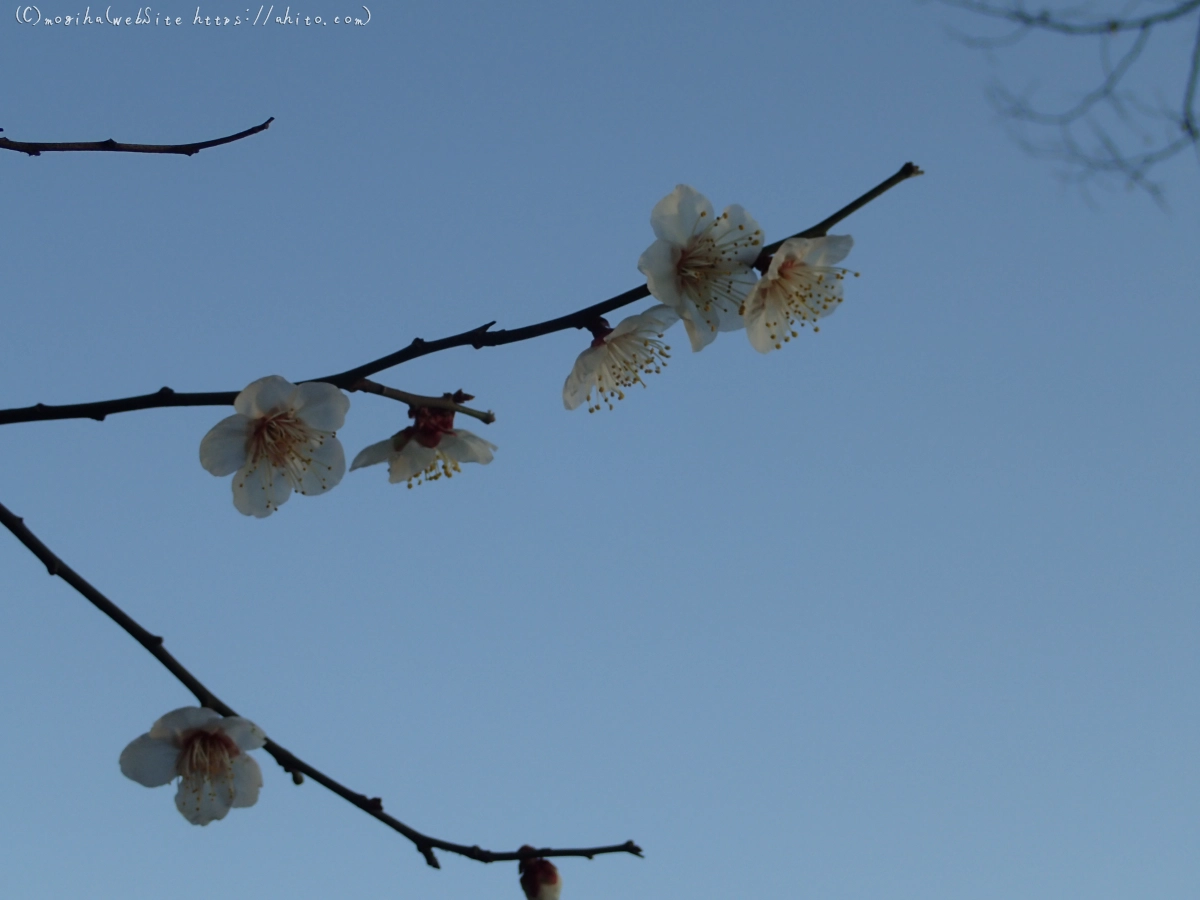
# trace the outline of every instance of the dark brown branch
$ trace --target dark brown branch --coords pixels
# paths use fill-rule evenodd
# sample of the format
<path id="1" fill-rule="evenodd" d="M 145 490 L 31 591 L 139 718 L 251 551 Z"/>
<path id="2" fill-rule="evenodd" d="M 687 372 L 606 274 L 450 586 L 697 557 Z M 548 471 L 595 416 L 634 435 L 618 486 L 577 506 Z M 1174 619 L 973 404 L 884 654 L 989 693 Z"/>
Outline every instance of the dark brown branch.
<path id="1" fill-rule="evenodd" d="M 24 153 L 30 156 L 38 156 L 44 152 L 122 152 L 156 154 L 194 155 L 202 150 L 240 140 L 266 130 L 273 121 L 273 116 L 261 124 L 235 134 L 210 140 L 185 144 L 167 145 L 122 143 L 111 140 L 92 142 L 22 142 L 0 137 L 0 148 Z"/>
<path id="2" fill-rule="evenodd" d="M 237 395 L 238 391 L 187 393 L 178 393 L 167 386 L 154 393 L 105 401 L 54 406 L 41 403 L 27 407 L 0 410 L 0 425 L 22 422 L 78 418 L 89 418 L 101 422 L 110 414 L 146 409 L 188 406 L 217 406 L 232 405 Z"/>
<path id="3" fill-rule="evenodd" d="M 528 851 L 496 852 L 450 842 L 425 835 L 385 813 L 381 798 L 370 798 L 351 790 L 303 761 L 275 742 L 268 740 L 264 748 L 286 772 L 306 775 L 411 840 L 430 866 L 440 868 L 434 850 L 442 850 L 482 862 L 514 860 L 536 856 L 580 856 L 591 858 L 598 855 L 622 852 L 642 856 L 642 850 L 633 842 L 592 848 L 542 849 L 532 853 Z M 163 638 L 152 634 L 66 564 L 29 530 L 21 519 L 0 503 L 0 522 L 35 556 L 45 565 L 50 575 L 59 577 L 115 622 L 149 652 L 194 695 L 200 704 L 225 716 L 238 715 L 235 711 L 217 697 L 163 647 Z"/>
<path id="4" fill-rule="evenodd" d="M 477 349 L 513 343 L 572 328 L 582 328 L 610 312 L 650 296 L 647 286 L 643 284 L 611 298 L 564 316 L 516 329 L 492 331 L 493 322 L 431 342 L 416 337 L 407 347 L 343 372 L 303 380 L 329 383 L 345 390 L 354 390 L 361 381 L 377 373 L 417 358 L 455 347 L 470 346 Z M 238 392 L 179 393 L 165 386 L 156 393 L 114 400 L 57 406 L 38 404 L 28 407 L 0 410 L 0 425 L 34 421 L 74 418 L 104 419 L 108 414 L 160 407 L 231 405 Z M 817 237 L 826 235 L 829 229 L 895 186 L 908 179 L 924 173 L 910 161 L 900 168 L 895 174 L 819 223 L 790 237 Z M 755 266 L 765 271 L 771 256 L 784 241 L 765 246 Z"/>

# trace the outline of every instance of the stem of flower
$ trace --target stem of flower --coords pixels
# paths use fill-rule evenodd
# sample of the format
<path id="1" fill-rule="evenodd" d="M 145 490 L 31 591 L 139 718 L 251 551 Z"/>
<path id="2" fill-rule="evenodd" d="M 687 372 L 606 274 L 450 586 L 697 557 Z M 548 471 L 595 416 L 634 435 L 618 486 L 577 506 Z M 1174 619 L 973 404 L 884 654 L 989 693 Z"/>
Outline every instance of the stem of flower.
<path id="1" fill-rule="evenodd" d="M 492 411 L 479 411 L 462 405 L 455 399 L 458 394 L 445 394 L 440 397 L 422 396 L 386 386 L 364 378 L 348 388 L 348 390 L 372 393 L 405 403 L 413 407 L 421 407 L 445 409 L 475 418 L 487 424 L 493 424 L 496 418 Z"/>

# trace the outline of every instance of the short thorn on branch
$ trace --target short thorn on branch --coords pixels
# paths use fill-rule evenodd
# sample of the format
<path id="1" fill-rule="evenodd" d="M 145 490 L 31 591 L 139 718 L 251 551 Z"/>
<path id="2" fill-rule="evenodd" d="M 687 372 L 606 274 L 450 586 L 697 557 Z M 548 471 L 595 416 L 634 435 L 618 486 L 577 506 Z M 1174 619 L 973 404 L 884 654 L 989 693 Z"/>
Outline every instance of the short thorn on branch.
<path id="1" fill-rule="evenodd" d="M 483 325 L 478 328 L 473 330 L 472 334 L 479 334 L 479 340 L 472 341 L 471 346 L 475 349 L 481 349 L 486 345 L 480 341 L 497 322 L 493 321 Z"/>

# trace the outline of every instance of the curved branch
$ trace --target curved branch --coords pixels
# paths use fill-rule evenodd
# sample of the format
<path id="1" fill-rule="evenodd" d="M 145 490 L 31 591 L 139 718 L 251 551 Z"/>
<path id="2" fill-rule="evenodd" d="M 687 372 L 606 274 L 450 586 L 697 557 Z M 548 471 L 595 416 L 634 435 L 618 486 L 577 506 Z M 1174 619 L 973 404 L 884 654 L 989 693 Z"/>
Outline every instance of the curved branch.
<path id="1" fill-rule="evenodd" d="M 1071 179 L 1081 182 L 1095 176 L 1116 175 L 1143 189 L 1162 205 L 1162 191 L 1149 177 L 1150 169 L 1193 146 L 1200 155 L 1200 129 L 1195 108 L 1197 83 L 1200 78 L 1200 32 L 1195 36 L 1177 110 L 1151 107 L 1122 87 L 1133 66 L 1142 57 L 1154 28 L 1176 24 L 1200 12 L 1200 0 L 1179 0 L 1160 12 L 1136 17 L 1094 17 L 1081 10 L 1029 12 L 1019 0 L 1004 5 L 972 0 L 941 0 L 946 5 L 1013 24 L 1015 30 L 996 39 L 959 38 L 973 47 L 1007 46 L 1035 31 L 1099 39 L 1102 80 L 1067 109 L 1056 113 L 1036 108 L 1030 100 L 998 87 L 990 89 L 990 100 L 1001 114 L 1016 123 L 1058 128 L 1057 139 L 1035 143 L 1018 134 L 1015 139 L 1033 156 L 1062 160 L 1081 170 Z M 1113 116 L 1138 139 L 1138 145 L 1116 138 L 1106 125 L 1102 114 Z M 1113 65 L 1109 53 L 1115 35 L 1137 34 Z M 1170 132 L 1152 135 L 1149 124 L 1169 124 Z"/>
<path id="2" fill-rule="evenodd" d="M 1047 9 L 1033 14 L 1020 7 L 1002 7 L 973 0 L 941 0 L 947 5 L 987 16 L 1006 20 L 1027 28 L 1071 35 L 1103 35 L 1138 30 L 1183 18 L 1200 8 L 1200 0 L 1182 0 L 1175 6 L 1162 12 L 1135 18 L 1106 18 L 1092 21 L 1072 22 L 1062 18 L 1055 18 Z"/>
<path id="3" fill-rule="evenodd" d="M 1085 95 L 1074 107 L 1061 113 L 1044 113 L 1034 109 L 1006 91 L 997 90 L 992 93 L 993 101 L 1003 114 L 1018 120 L 1047 125 L 1066 125 L 1086 115 L 1098 104 L 1105 101 L 1118 104 L 1115 91 L 1133 63 L 1140 57 L 1151 35 L 1151 31 L 1149 27 L 1139 30 L 1137 38 L 1127 51 L 1123 53 L 1116 66 L 1106 67 L 1106 77 L 1100 85 Z"/>
<path id="4" fill-rule="evenodd" d="M 343 372 L 303 380 L 329 383 L 345 390 L 352 390 L 364 379 L 410 360 L 455 347 L 468 346 L 478 349 L 523 341 L 571 328 L 583 328 L 607 313 L 650 296 L 645 284 L 567 315 L 517 329 L 491 331 L 494 322 L 430 342 L 416 337 L 407 347 Z M 0 425 L 37 421 L 78 418 L 89 418 L 101 421 L 110 414 L 153 408 L 185 406 L 224 406 L 232 404 L 238 391 L 183 393 L 164 386 L 158 392 L 113 400 L 54 406 L 39 403 L 33 406 L 0 410 Z M 862 207 L 905 180 L 923 174 L 920 168 L 909 161 L 892 176 L 817 224 L 790 237 L 818 237 Z M 772 255 L 785 239 L 764 247 L 754 266 L 765 271 Z"/>
<path id="5" fill-rule="evenodd" d="M 623 844 L 589 848 L 547 849 L 497 852 L 450 842 L 423 834 L 384 812 L 382 799 L 370 798 L 353 791 L 316 769 L 273 741 L 268 740 L 263 747 L 298 784 L 303 780 L 296 775 L 306 775 L 411 840 L 430 866 L 440 869 L 435 850 L 450 852 L 481 862 L 515 860 L 533 857 L 576 856 L 591 858 L 598 855 L 621 852 L 641 856 L 642 849 L 631 840 Z M 0 503 L 0 522 L 35 556 L 46 566 L 50 575 L 59 577 L 115 622 L 149 652 L 194 695 L 200 704 L 225 716 L 238 714 L 216 696 L 163 647 L 163 637 L 152 634 L 66 564 L 29 530 L 21 519 Z"/>
<path id="6" fill-rule="evenodd" d="M 122 143 L 111 140 L 92 142 L 22 142 L 0 137 L 0 148 L 24 153 L 30 156 L 38 156 L 44 152 L 122 152 L 156 154 L 194 155 L 202 150 L 240 140 L 266 130 L 275 119 L 271 117 L 261 124 L 235 134 L 210 140 L 186 144 L 168 145 Z"/>

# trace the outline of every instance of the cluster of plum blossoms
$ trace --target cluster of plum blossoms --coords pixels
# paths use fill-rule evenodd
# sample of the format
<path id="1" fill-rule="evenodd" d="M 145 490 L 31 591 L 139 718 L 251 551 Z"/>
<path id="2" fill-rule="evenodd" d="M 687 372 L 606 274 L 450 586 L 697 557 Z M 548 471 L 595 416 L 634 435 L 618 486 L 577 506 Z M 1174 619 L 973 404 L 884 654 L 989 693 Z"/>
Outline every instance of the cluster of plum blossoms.
<path id="1" fill-rule="evenodd" d="M 746 330 L 752 347 L 766 354 L 797 335 L 795 329 L 831 313 L 842 300 L 842 283 L 847 272 L 837 266 L 854 244 L 849 236 L 789 239 L 780 246 L 761 280 L 754 268 L 762 250 L 762 229 L 740 205 L 728 206 L 718 217 L 708 199 L 689 186 L 681 185 L 655 205 L 650 218 L 656 239 L 637 262 L 658 305 L 623 320 L 614 328 L 600 317 L 588 325 L 593 344 L 579 356 L 563 387 L 563 406 L 572 410 L 587 401 L 590 413 L 623 397 L 623 389 L 642 382 L 642 374 L 661 371 L 671 348 L 661 340 L 668 328 L 682 320 L 694 352 L 705 348 L 721 331 Z M 295 491 L 308 496 L 327 492 L 340 482 L 346 471 L 344 451 L 336 436 L 351 402 L 337 386 L 316 382 L 294 385 L 279 376 L 267 376 L 249 385 L 234 401 L 235 413 L 218 423 L 201 441 L 200 463 L 215 476 L 233 475 L 233 505 L 244 514 L 262 518 L 274 512 Z M 387 462 L 390 482 L 418 483 L 458 473 L 460 462 L 490 463 L 496 446 L 466 430 L 455 428 L 453 410 L 417 406 L 409 409 L 414 424 L 358 453 L 350 469 Z"/>
<path id="2" fill-rule="evenodd" d="M 754 268 L 762 250 L 762 230 L 742 206 L 728 206 L 718 217 L 706 196 L 681 184 L 654 207 L 650 219 L 656 238 L 637 263 L 659 305 L 623 320 L 613 329 L 601 318 L 588 325 L 594 341 L 578 358 L 563 388 L 564 407 L 572 410 L 588 400 L 590 412 L 624 395 L 621 389 L 642 382 L 641 374 L 660 371 L 671 349 L 660 340 L 671 326 L 682 320 L 694 352 L 705 348 L 722 331 L 746 330 L 752 347 L 765 354 L 798 335 L 794 329 L 830 314 L 841 301 L 845 269 L 835 267 L 853 247 L 850 236 L 788 239 L 779 247 L 762 279 Z M 338 387 L 317 381 L 295 385 L 274 374 L 251 383 L 235 398 L 235 413 L 214 426 L 200 443 L 200 463 L 215 476 L 233 475 L 233 502 L 241 513 L 258 517 L 270 516 L 295 491 L 307 495 L 323 494 L 338 484 L 346 472 L 345 453 L 336 436 L 351 402 Z M 201 708 L 185 708 L 166 714 L 124 750 L 120 760 L 122 773 L 146 786 L 160 786 L 180 778 L 175 804 L 189 822 L 201 825 L 224 817 L 230 808 L 254 805 L 263 781 L 260 768 L 245 752 L 265 745 L 265 734 L 250 721 Z M 408 412 L 414 424 L 358 452 L 350 469 L 388 462 L 390 482 L 432 480 L 459 471 L 459 462 L 490 463 L 496 446 L 466 430 L 455 428 L 452 409 L 412 406 Z M 529 860 L 521 865 L 522 885 L 531 900 L 556 900 L 562 879 L 547 860 Z"/>

